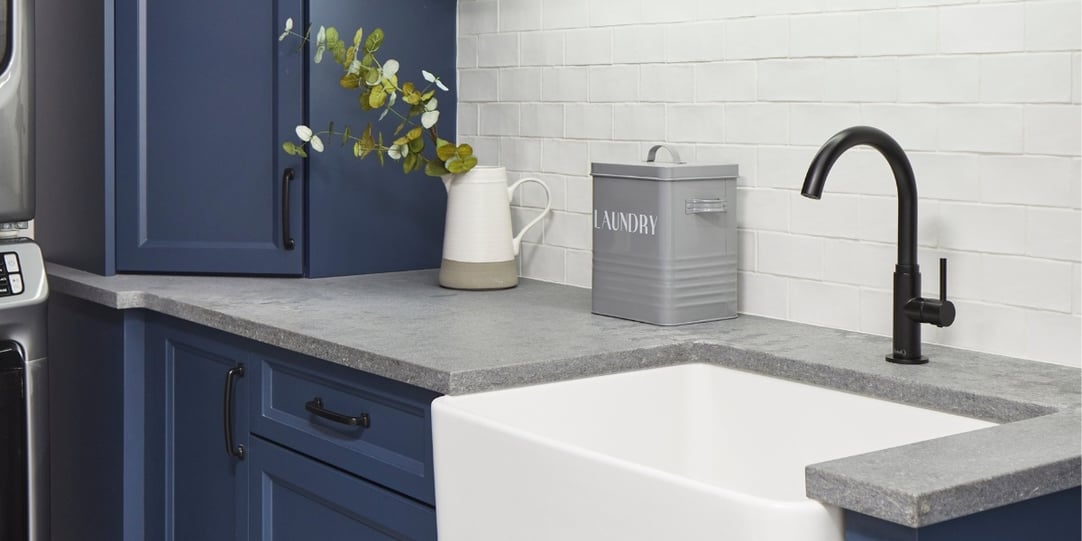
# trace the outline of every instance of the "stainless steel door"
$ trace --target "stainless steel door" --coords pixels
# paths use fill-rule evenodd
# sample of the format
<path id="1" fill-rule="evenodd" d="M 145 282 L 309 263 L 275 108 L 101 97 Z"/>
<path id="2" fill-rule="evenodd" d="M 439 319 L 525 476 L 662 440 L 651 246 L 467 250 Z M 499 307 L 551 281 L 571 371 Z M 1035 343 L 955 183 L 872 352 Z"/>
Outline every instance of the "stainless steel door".
<path id="1" fill-rule="evenodd" d="M 0 9 L 4 10 L 0 18 L 0 39 L 4 44 L 0 46 L 0 83 L 0 223 L 33 219 L 35 200 L 34 196 L 32 62 L 33 0 L 0 0 Z"/>
<path id="2" fill-rule="evenodd" d="M 0 342 L 0 539 L 21 541 L 29 538 L 29 489 L 28 434 L 25 383 L 25 361 L 16 342 Z"/>

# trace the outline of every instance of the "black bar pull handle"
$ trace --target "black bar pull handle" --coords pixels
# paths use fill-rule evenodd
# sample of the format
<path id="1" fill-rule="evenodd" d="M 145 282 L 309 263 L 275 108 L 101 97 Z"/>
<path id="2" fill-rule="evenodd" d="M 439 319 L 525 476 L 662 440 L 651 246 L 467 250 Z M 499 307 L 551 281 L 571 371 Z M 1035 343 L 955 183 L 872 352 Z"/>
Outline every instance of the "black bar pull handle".
<path id="1" fill-rule="evenodd" d="M 236 379 L 244 376 L 245 369 L 243 364 L 240 364 L 228 370 L 225 381 L 224 402 L 224 422 L 225 442 L 227 453 L 231 456 L 243 460 L 246 455 L 245 447 L 241 444 L 235 444 L 233 434 L 233 407 L 235 383 Z"/>
<path id="2" fill-rule="evenodd" d="M 359 426 L 365 428 L 370 428 L 370 416 L 366 413 L 362 413 L 358 416 L 351 416 L 332 411 L 324 408 L 323 400 L 319 397 L 315 397 L 310 401 L 305 404 L 305 409 L 310 412 L 320 417 L 342 424 L 350 426 Z"/>
<path id="3" fill-rule="evenodd" d="M 295 247 L 295 242 L 291 235 L 290 216 L 290 181 L 294 180 L 295 174 L 294 169 L 290 168 L 286 168 L 283 173 L 282 180 L 282 210 L 283 246 L 285 250 L 293 250 Z"/>
<path id="4" fill-rule="evenodd" d="M 940 302 L 947 302 L 947 258 L 940 258 L 939 262 L 940 284 Z"/>

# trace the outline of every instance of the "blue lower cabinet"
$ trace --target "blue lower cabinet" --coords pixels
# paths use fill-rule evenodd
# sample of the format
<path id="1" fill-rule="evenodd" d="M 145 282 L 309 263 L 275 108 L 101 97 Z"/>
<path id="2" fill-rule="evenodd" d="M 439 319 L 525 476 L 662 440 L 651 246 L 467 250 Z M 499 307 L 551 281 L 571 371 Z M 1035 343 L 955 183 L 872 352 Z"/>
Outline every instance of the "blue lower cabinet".
<path id="1" fill-rule="evenodd" d="M 250 524 L 251 539 L 265 541 L 301 541 L 346 539 L 359 541 L 376 540 L 436 540 L 436 520 L 433 508 L 327 465 L 254 436 L 251 443 Z"/>

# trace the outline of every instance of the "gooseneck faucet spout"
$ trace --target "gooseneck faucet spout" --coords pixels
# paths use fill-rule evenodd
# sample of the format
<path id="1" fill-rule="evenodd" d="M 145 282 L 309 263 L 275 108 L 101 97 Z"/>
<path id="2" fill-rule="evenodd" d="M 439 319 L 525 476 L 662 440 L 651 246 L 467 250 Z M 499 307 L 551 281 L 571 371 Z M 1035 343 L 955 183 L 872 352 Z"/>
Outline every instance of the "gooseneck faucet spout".
<path id="1" fill-rule="evenodd" d="M 909 161 L 900 145 L 886 133 L 878 129 L 865 126 L 858 126 L 843 130 L 829 139 L 820 149 L 810 165 L 801 192 L 804 197 L 820 200 L 827 175 L 836 161 L 846 150 L 859 145 L 871 146 L 880 152 L 886 159 L 894 175 L 898 193 L 898 225 L 897 262 L 894 274 L 893 339 L 893 351 L 886 356 L 887 361 L 904 364 L 924 364 L 929 359 L 921 354 L 920 323 L 930 323 L 943 327 L 951 325 L 955 318 L 955 305 L 946 299 L 946 259 L 940 260 L 940 300 L 920 298 L 920 275 L 917 260 L 917 194 L 915 178 Z"/>

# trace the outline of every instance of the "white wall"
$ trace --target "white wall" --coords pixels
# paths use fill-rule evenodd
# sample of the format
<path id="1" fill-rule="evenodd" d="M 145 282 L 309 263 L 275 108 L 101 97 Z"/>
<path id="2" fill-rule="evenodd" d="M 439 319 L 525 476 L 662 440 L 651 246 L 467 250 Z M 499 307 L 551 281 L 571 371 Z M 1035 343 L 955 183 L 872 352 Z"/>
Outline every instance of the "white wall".
<path id="1" fill-rule="evenodd" d="M 896 235 L 895 187 L 888 166 L 873 150 L 853 150 L 838 161 L 820 202 L 804 199 L 798 194 L 807 166 L 819 145 L 839 129 L 863 123 L 887 130 L 910 153 L 920 193 L 920 255 L 926 295 L 936 294 L 938 256 L 950 258 L 950 287 L 960 315 L 951 329 L 924 328 L 924 341 L 1078 366 L 1082 364 L 1080 170 L 1080 19 L 1080 0 L 1017 1 L 933 0 L 459 0 L 459 134 L 486 163 L 508 166 L 514 177 L 537 174 L 552 185 L 555 211 L 543 230 L 531 233 L 522 258 L 522 276 L 589 288 L 591 256 L 591 162 L 639 161 L 653 142 L 677 145 L 685 160 L 740 164 L 741 312 L 884 335 L 890 335 L 890 294 Z M 538 206 L 541 193 L 526 192 L 520 204 Z M 534 211 L 515 208 L 518 223 Z"/>

